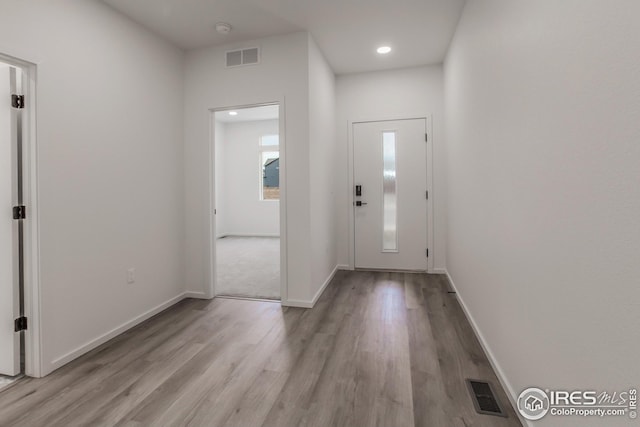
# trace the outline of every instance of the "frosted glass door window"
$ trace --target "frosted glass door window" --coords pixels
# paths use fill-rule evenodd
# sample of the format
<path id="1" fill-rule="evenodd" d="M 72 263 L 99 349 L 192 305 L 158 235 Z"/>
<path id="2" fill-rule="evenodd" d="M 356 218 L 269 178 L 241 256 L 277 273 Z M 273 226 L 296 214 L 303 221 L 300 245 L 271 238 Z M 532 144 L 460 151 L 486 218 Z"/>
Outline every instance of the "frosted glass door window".
<path id="1" fill-rule="evenodd" d="M 383 230 L 382 237 L 383 243 L 382 247 L 384 252 L 397 252 L 398 248 L 397 231 L 397 191 L 396 168 L 396 132 L 383 132 L 382 136 L 383 148 Z"/>

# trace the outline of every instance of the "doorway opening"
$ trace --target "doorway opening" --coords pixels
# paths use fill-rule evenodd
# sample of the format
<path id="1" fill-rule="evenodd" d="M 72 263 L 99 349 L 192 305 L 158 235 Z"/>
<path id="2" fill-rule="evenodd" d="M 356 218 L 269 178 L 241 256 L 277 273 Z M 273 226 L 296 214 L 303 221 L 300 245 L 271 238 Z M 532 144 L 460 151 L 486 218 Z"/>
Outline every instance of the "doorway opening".
<path id="1" fill-rule="evenodd" d="M 42 373 L 40 350 L 40 321 L 38 205 L 37 200 L 37 158 L 35 133 L 36 93 L 36 64 L 0 53 L 0 390 L 14 383 L 16 379 L 22 376 L 40 377 Z"/>
<path id="2" fill-rule="evenodd" d="M 21 321 L 25 318 L 24 287 L 24 225 L 22 220 L 23 192 L 23 168 L 22 133 L 24 101 L 23 82 L 24 78 L 22 69 L 12 64 L 0 60 L 0 198 L 2 209 L 0 216 L 0 390 L 10 385 L 25 372 L 25 337 Z"/>
<path id="3" fill-rule="evenodd" d="M 281 135 L 280 104 L 269 104 L 256 106 L 220 109 L 213 112 L 213 215 L 214 296 L 274 300 L 282 300 L 281 204 L 283 194 L 282 177 L 283 161 L 281 157 L 283 146 Z"/>

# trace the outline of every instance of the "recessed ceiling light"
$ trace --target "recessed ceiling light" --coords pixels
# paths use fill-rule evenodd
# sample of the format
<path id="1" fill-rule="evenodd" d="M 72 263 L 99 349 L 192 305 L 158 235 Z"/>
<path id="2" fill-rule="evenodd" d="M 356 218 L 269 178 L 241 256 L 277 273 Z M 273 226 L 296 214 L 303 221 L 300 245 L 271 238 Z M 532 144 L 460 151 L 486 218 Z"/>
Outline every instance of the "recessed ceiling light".
<path id="1" fill-rule="evenodd" d="M 239 113 L 235 111 L 231 111 L 230 110 L 229 115 L 233 116 L 237 116 L 238 114 Z"/>
<path id="2" fill-rule="evenodd" d="M 392 51 L 391 47 L 387 46 L 382 46 L 378 48 L 377 49 L 377 53 L 382 54 L 386 54 Z"/>

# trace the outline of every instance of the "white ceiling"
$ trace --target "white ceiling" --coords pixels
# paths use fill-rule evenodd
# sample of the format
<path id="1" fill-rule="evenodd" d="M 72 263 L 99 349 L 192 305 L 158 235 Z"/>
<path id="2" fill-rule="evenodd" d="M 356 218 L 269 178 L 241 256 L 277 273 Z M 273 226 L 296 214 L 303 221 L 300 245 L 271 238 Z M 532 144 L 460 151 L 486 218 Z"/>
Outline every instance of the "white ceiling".
<path id="1" fill-rule="evenodd" d="M 227 123 L 253 121 L 278 119 L 279 115 L 279 105 L 270 105 L 268 106 L 264 106 L 244 108 L 224 111 L 217 111 L 215 114 L 216 121 Z M 238 113 L 237 115 L 233 116 L 229 114 L 230 111 L 234 111 Z"/>
<path id="2" fill-rule="evenodd" d="M 443 60 L 466 0 L 101 0 L 113 7 L 179 47 L 187 49 L 218 45 L 305 30 L 311 33 L 337 74 L 378 70 L 439 63 Z M 220 35 L 215 30 L 216 22 L 227 22 L 234 28 L 229 35 Z M 374 49 L 381 45 L 390 45 L 394 50 L 386 56 L 379 56 Z"/>

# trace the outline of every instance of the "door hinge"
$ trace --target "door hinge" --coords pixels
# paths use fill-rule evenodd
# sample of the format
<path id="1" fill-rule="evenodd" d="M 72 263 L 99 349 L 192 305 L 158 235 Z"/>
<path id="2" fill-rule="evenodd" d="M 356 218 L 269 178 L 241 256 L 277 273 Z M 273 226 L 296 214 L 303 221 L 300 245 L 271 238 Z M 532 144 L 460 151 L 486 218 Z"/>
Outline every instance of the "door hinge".
<path id="1" fill-rule="evenodd" d="M 23 316 L 16 319 L 15 320 L 15 332 L 18 332 L 23 331 L 28 329 L 28 318 Z"/>
<path id="2" fill-rule="evenodd" d="M 14 206 L 13 209 L 13 218 L 14 220 L 25 219 L 26 217 L 26 207 L 22 205 L 18 206 Z"/>
<path id="3" fill-rule="evenodd" d="M 25 101 L 24 100 L 24 95 L 22 95 L 12 94 L 11 99 L 11 104 L 13 108 L 22 109 L 24 108 Z"/>
<path id="4" fill-rule="evenodd" d="M 427 247 L 426 252 L 426 256 L 428 259 L 429 255 L 429 250 Z"/>
<path id="5" fill-rule="evenodd" d="M 429 197 L 429 194 L 427 190 L 426 192 L 426 199 L 430 198 Z"/>
<path id="6" fill-rule="evenodd" d="M 428 142 L 428 133 L 425 133 L 425 142 Z"/>

